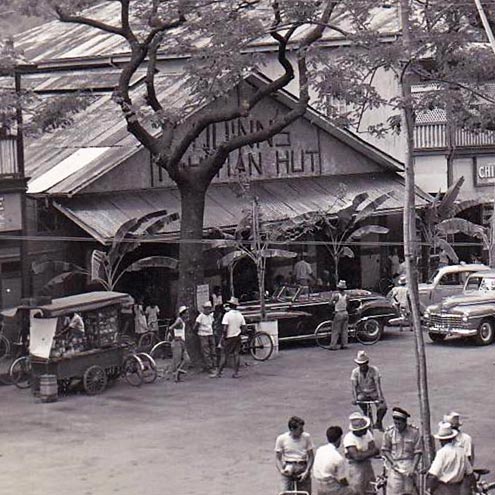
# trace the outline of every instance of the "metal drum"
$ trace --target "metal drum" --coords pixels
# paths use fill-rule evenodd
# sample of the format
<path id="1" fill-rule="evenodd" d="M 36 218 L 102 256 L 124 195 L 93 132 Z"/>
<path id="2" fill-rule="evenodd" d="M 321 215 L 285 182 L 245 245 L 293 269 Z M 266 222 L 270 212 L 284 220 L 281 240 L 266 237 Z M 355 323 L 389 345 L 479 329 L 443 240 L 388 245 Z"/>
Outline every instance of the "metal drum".
<path id="1" fill-rule="evenodd" d="M 57 379 L 56 375 L 51 375 L 45 374 L 40 376 L 40 397 L 41 401 L 47 403 L 52 402 L 56 402 L 58 399 L 58 390 Z"/>

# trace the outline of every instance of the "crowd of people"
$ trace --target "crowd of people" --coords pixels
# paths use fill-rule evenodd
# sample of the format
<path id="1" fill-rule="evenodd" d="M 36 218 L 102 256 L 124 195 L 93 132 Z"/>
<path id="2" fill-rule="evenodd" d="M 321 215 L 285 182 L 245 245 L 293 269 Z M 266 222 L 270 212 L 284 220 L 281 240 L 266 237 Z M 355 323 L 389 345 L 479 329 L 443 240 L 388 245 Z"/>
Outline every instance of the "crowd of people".
<path id="1" fill-rule="evenodd" d="M 419 429 L 409 422 L 411 415 L 400 406 L 392 409 L 392 425 L 384 430 L 383 421 L 387 408 L 382 389 L 379 368 L 369 364 L 369 358 L 364 351 L 359 351 L 354 361 L 358 366 L 352 370 L 351 377 L 353 404 L 361 407 L 363 412 L 353 412 L 349 417 L 348 431 L 344 434 L 343 429 L 337 425 L 329 426 L 326 431 L 326 443 L 315 450 L 310 434 L 304 430 L 305 421 L 295 415 L 288 420 L 288 431 L 278 436 L 275 443 L 276 466 L 280 474 L 280 493 L 298 491 L 318 495 L 363 495 L 375 492 L 377 484 L 374 468 L 381 458 L 386 476 L 386 495 L 413 495 L 419 493 L 418 485 L 422 462 L 423 446 Z M 426 474 L 426 490 L 432 495 L 469 495 L 476 481 L 473 474 L 474 452 L 472 438 L 460 429 L 462 422 L 458 412 L 451 412 L 443 417 L 434 436 L 438 441 L 439 447 Z M 368 400 L 376 403 L 376 420 L 373 425 L 369 411 L 363 407 Z M 372 429 L 383 432 L 380 449 Z M 338 450 L 342 444 L 343 454 Z"/>

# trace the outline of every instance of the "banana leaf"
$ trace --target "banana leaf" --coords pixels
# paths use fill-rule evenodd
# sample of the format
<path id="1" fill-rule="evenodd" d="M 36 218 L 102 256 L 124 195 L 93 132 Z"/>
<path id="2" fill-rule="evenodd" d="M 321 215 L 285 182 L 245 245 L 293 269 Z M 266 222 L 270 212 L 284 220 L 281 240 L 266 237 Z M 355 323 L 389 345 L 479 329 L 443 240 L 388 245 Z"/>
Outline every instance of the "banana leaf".
<path id="1" fill-rule="evenodd" d="M 289 251 L 278 249 L 263 249 L 259 250 L 255 250 L 250 253 L 253 257 L 272 258 L 293 258 L 297 256 L 297 253 Z M 222 257 L 218 262 L 218 267 L 229 267 L 235 262 L 244 257 L 249 256 L 251 257 L 246 251 L 236 250 L 229 253 Z"/>
<path id="2" fill-rule="evenodd" d="M 225 268 L 229 267 L 234 263 L 242 258 L 247 256 L 247 253 L 243 251 L 237 250 L 229 253 L 220 258 L 217 263 L 219 268 Z"/>
<path id="3" fill-rule="evenodd" d="M 454 264 L 458 264 L 459 263 L 459 259 L 455 251 L 451 245 L 444 239 L 438 239 L 436 243 L 440 248 L 444 250 L 447 255 L 447 256 Z"/>
<path id="4" fill-rule="evenodd" d="M 342 209 L 335 214 L 339 226 L 342 230 L 346 228 L 352 221 L 355 214 L 356 214 L 359 207 L 369 196 L 367 192 L 363 192 L 355 196 L 350 206 Z"/>
<path id="5" fill-rule="evenodd" d="M 127 237 L 133 237 L 135 240 L 135 234 L 138 230 L 141 227 L 149 221 L 155 218 L 169 216 L 167 210 L 158 210 L 142 216 L 130 219 L 122 224 L 117 231 L 114 237 L 109 254 L 109 262 L 113 265 L 118 258 L 135 249 L 139 246 L 139 242 L 137 240 L 128 242 L 122 242 Z"/>
<path id="6" fill-rule="evenodd" d="M 71 271 L 65 272 L 58 275 L 49 280 L 42 288 L 41 291 L 44 293 L 48 293 L 55 288 L 76 275 L 86 275 L 86 272 Z"/>
<path id="7" fill-rule="evenodd" d="M 156 220 L 149 225 L 144 231 L 144 235 L 155 235 L 161 231 L 164 227 L 180 219 L 180 215 L 176 212 L 164 216 Z"/>
<path id="8" fill-rule="evenodd" d="M 444 196 L 440 201 L 437 206 L 437 212 L 439 219 L 446 219 L 452 216 L 451 210 L 459 194 L 461 188 L 465 180 L 463 176 L 461 176 L 456 183 L 451 186 L 447 191 Z"/>
<path id="9" fill-rule="evenodd" d="M 84 268 L 72 263 L 60 261 L 50 261 L 38 262 L 34 261 L 31 266 L 32 270 L 34 274 L 39 274 L 43 273 L 48 270 L 52 270 L 58 272 L 72 272 L 82 273 L 87 271 Z"/>
<path id="10" fill-rule="evenodd" d="M 459 213 L 463 211 L 473 207 L 478 206 L 484 203 L 484 202 L 481 198 L 479 199 L 475 199 L 465 200 L 455 204 L 452 206 L 451 217 L 454 217 Z"/>
<path id="11" fill-rule="evenodd" d="M 386 234 L 389 232 L 389 228 L 377 225 L 367 225 L 357 229 L 348 236 L 348 240 L 359 239 L 366 235 L 373 234 Z"/>
<path id="12" fill-rule="evenodd" d="M 376 213 L 379 207 L 390 199 L 394 197 L 394 192 L 390 191 L 381 195 L 374 200 L 369 203 L 361 210 L 357 214 L 355 219 L 355 223 L 356 223 L 370 216 L 371 214 Z"/>
<path id="13" fill-rule="evenodd" d="M 488 247 L 488 237 L 485 228 L 464 219 L 458 218 L 451 218 L 453 219 L 448 219 L 441 222 L 435 227 L 437 231 L 445 235 L 452 234 L 462 233 L 470 237 L 474 237 L 483 241 L 485 247 Z"/>
<path id="14" fill-rule="evenodd" d="M 126 272 L 136 272 L 144 269 L 151 268 L 165 268 L 175 270 L 178 268 L 178 260 L 169 257 L 161 256 L 150 256 L 152 257 L 143 258 L 133 263 L 123 271 Z"/>

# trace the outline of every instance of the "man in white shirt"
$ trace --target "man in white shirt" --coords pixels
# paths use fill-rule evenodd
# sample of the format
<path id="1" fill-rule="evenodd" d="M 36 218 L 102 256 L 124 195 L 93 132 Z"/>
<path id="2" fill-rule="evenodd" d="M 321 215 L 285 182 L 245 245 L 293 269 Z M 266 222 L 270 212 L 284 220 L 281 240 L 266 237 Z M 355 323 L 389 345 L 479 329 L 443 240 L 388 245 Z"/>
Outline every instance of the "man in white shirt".
<path id="1" fill-rule="evenodd" d="M 471 488 L 475 482 L 472 467 L 462 447 L 458 446 L 454 440 L 457 435 L 457 431 L 453 429 L 450 423 L 442 422 L 439 425 L 439 432 L 433 436 L 439 440 L 441 447 L 437 452 L 428 472 L 426 483 L 426 490 L 437 495 L 460 495 L 462 486 L 465 479 Z"/>
<path id="2" fill-rule="evenodd" d="M 366 495 L 372 488 L 371 483 L 375 481 L 374 471 L 371 462 L 371 458 L 379 454 L 379 450 L 376 446 L 374 438 L 369 428 L 371 423 L 370 419 L 358 412 L 354 412 L 350 417 L 349 431 L 344 438 L 343 443 L 348 464 L 347 468 L 350 490 L 356 495 Z"/>
<path id="3" fill-rule="evenodd" d="M 450 423 L 452 427 L 457 433 L 455 440 L 456 444 L 463 448 L 471 464 L 474 465 L 474 447 L 472 437 L 466 433 L 461 431 L 460 428 L 462 424 L 459 413 L 455 412 L 452 412 L 444 416 L 443 421 Z"/>
<path id="4" fill-rule="evenodd" d="M 294 416 L 289 419 L 288 425 L 289 431 L 278 436 L 275 443 L 276 464 L 277 468 L 281 475 L 281 492 L 291 491 L 296 489 L 296 482 L 298 492 L 307 492 L 311 495 L 311 478 L 310 474 L 314 458 L 312 441 L 309 433 L 304 432 L 304 420 L 296 416 Z"/>
<path id="5" fill-rule="evenodd" d="M 234 372 L 232 376 L 234 378 L 239 378 L 240 357 L 241 337 L 241 332 L 245 330 L 246 324 L 244 317 L 241 312 L 237 310 L 238 302 L 238 298 L 232 297 L 227 303 L 231 309 L 226 312 L 222 319 L 223 331 L 223 351 L 220 362 L 218 371 L 216 375 L 217 377 L 221 377 L 224 368 L 229 355 L 232 355 L 234 364 Z"/>
<path id="6" fill-rule="evenodd" d="M 304 255 L 300 253 L 299 259 L 294 266 L 294 274 L 297 284 L 302 285 L 309 285 L 310 281 L 314 280 L 313 271 L 310 264 L 304 259 Z"/>
<path id="7" fill-rule="evenodd" d="M 339 453 L 338 448 L 340 446 L 343 432 L 339 426 L 330 426 L 326 432 L 328 444 L 322 446 L 317 449 L 313 465 L 313 475 L 316 481 L 317 495 L 345 495 L 349 493 L 345 461 L 344 457 Z"/>
<path id="8" fill-rule="evenodd" d="M 199 338 L 201 351 L 207 371 L 210 373 L 209 377 L 216 377 L 215 367 L 216 357 L 215 343 L 213 331 L 213 325 L 214 317 L 212 312 L 213 310 L 212 302 L 208 301 L 203 304 L 202 310 L 196 318 L 194 329 Z"/>

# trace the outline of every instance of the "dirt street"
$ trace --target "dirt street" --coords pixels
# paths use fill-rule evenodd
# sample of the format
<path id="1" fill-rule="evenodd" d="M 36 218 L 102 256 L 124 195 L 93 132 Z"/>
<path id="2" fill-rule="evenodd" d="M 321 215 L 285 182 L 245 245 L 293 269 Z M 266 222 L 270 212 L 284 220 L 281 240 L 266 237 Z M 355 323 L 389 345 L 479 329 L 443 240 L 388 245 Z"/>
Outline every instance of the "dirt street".
<path id="1" fill-rule="evenodd" d="M 79 495 L 139 494 L 154 495 L 201 495 L 213 493 L 220 495 L 275 495 L 278 488 L 273 449 L 276 435 L 285 431 L 288 417 L 293 414 L 302 415 L 316 445 L 323 443 L 325 429 L 330 424 L 338 424 L 347 430 L 347 418 L 352 411 L 349 375 L 354 366 L 353 359 L 360 346 L 355 344 L 349 350 L 330 352 L 311 346 L 300 346 L 282 350 L 276 359 L 244 368 L 242 379 L 232 380 L 228 372 L 222 379 L 210 379 L 205 375 L 188 377 L 179 385 L 164 380 L 135 389 L 122 382 L 99 396 L 74 395 L 63 397 L 56 403 L 42 404 L 28 392 L 5 386 L 0 388 L 2 404 L 0 493 L 7 494 L 51 495 L 56 493 Z M 464 430 L 473 436 L 476 444 L 477 465 L 487 467 L 495 471 L 493 452 L 494 433 L 492 412 L 495 408 L 493 386 L 495 353 L 493 347 L 480 348 L 460 342 L 450 342 L 440 345 L 427 344 L 433 428 L 451 408 L 461 413 L 464 420 Z M 399 404 L 418 417 L 413 338 L 409 332 L 389 331 L 386 340 L 365 349 L 382 371 L 384 392 L 390 408 Z M 392 422 L 388 414 L 385 423 Z"/>

